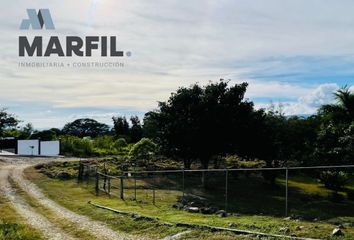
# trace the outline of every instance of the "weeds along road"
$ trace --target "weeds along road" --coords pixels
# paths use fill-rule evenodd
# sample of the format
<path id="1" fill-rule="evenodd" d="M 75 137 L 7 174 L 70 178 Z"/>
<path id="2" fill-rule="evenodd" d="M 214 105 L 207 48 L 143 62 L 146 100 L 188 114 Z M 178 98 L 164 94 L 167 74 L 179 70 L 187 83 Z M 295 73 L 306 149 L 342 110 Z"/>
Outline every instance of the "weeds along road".
<path id="1" fill-rule="evenodd" d="M 80 235 L 84 235 L 86 239 L 105 239 L 109 240 L 114 239 L 137 239 L 122 233 L 114 231 L 104 224 L 73 212 L 59 205 L 45 196 L 36 185 L 24 178 L 23 173 L 24 169 L 39 163 L 54 161 L 68 161 L 68 159 L 44 158 L 34 158 L 6 157 L 0 156 L 0 195 L 7 199 L 11 204 L 17 213 L 26 220 L 27 224 L 40 231 L 45 238 L 56 240 L 57 239 L 80 239 Z"/>

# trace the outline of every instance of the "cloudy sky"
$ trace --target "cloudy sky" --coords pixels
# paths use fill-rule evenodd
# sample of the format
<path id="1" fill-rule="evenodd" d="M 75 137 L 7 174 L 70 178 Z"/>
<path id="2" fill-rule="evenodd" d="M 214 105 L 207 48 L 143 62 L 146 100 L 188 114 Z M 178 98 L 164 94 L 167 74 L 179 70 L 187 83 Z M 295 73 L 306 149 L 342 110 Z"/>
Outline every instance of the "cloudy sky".
<path id="1" fill-rule="evenodd" d="M 67 122 L 80 117 L 91 117 L 110 124 L 112 115 L 140 115 L 155 108 L 158 101 L 166 100 L 171 92 L 182 86 L 187 86 L 195 82 L 202 84 L 220 79 L 231 79 L 231 83 L 250 82 L 247 97 L 259 107 L 266 107 L 271 103 L 282 103 L 285 114 L 311 114 L 322 104 L 333 101 L 332 92 L 344 85 L 354 86 L 354 2 L 349 0 L 336 1 L 332 0 L 219 0 L 191 0 L 187 1 L 173 0 L 136 1 L 120 0 L 73 0 L 50 1 L 13 0 L 1 2 L 0 67 L 0 107 L 5 107 L 26 122 L 32 122 L 36 128 L 61 127 Z M 45 43 L 49 36 L 57 36 L 65 42 L 65 36 L 117 36 L 118 49 L 132 52 L 132 56 L 118 59 L 125 64 L 124 68 L 18 68 L 18 62 L 57 62 L 117 61 L 116 58 L 101 58 L 97 56 L 90 58 L 58 57 L 42 58 L 18 57 L 18 36 L 31 36 L 42 35 Z M 56 30 L 19 30 L 21 20 L 27 18 L 26 8 L 49 8 Z"/>

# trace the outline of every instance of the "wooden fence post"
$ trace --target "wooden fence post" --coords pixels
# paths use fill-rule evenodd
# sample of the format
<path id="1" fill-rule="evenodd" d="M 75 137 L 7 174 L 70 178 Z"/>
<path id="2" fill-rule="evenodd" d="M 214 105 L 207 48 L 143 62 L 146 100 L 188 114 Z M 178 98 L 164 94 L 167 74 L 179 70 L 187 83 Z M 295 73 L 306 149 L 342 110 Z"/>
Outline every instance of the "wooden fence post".
<path id="1" fill-rule="evenodd" d="M 120 197 L 123 201 L 124 199 L 124 182 L 123 178 L 125 177 L 121 176 L 120 179 Z"/>
<path id="2" fill-rule="evenodd" d="M 96 172 L 96 176 L 95 187 L 96 195 L 99 195 L 99 174 L 100 173 Z"/>
<path id="3" fill-rule="evenodd" d="M 83 165 L 81 161 L 79 162 L 78 177 L 78 182 L 81 182 L 83 177 Z"/>

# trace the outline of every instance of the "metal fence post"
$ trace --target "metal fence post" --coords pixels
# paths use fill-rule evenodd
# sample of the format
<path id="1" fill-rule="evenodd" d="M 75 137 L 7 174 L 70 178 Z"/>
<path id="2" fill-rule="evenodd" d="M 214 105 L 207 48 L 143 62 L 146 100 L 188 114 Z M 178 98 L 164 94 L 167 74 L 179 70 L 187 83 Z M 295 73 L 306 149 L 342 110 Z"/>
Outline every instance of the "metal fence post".
<path id="1" fill-rule="evenodd" d="M 91 166 L 89 165 L 85 165 L 83 169 L 87 168 L 86 169 L 86 172 L 84 169 L 83 174 L 83 178 L 86 182 L 87 184 L 87 186 L 90 180 L 91 175 L 90 177 L 90 175 L 92 172 Z M 95 173 L 97 172 L 96 170 Z"/>
<path id="2" fill-rule="evenodd" d="M 183 168 L 182 175 L 182 193 L 183 195 L 182 196 L 184 200 L 185 194 L 185 171 Z"/>
<path id="3" fill-rule="evenodd" d="M 111 179 L 112 178 L 108 177 L 108 191 L 109 197 L 111 194 Z"/>
<path id="4" fill-rule="evenodd" d="M 202 177 L 201 181 L 202 179 L 202 185 L 204 189 L 206 187 L 205 180 L 206 182 L 205 175 L 205 171 L 202 171 Z"/>
<path id="5" fill-rule="evenodd" d="M 288 214 L 288 171 L 289 173 L 288 168 L 286 168 L 286 182 L 285 186 L 286 184 L 285 199 L 285 215 L 287 218 Z"/>
<path id="6" fill-rule="evenodd" d="M 151 175 L 153 176 L 153 205 L 155 205 L 155 174 Z"/>
<path id="7" fill-rule="evenodd" d="M 134 173 L 134 200 L 137 201 L 137 184 L 135 172 Z"/>
<path id="8" fill-rule="evenodd" d="M 134 177 L 134 200 L 137 201 L 137 187 L 136 172 L 136 165 L 137 164 L 133 163 L 134 170 L 133 168 L 134 173 L 133 171 Z"/>
<path id="9" fill-rule="evenodd" d="M 226 169 L 225 176 L 225 210 L 227 213 L 228 201 L 228 169 Z"/>
<path id="10" fill-rule="evenodd" d="M 125 177 L 121 176 L 120 179 L 120 197 L 123 201 L 124 199 L 124 183 L 123 178 Z"/>

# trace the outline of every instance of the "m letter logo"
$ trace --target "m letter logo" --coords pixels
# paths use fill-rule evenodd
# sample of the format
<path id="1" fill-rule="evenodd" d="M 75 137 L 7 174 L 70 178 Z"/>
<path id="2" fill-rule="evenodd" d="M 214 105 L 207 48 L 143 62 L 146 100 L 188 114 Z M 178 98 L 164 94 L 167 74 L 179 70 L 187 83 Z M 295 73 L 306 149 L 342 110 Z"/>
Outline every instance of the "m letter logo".
<path id="1" fill-rule="evenodd" d="M 46 29 L 55 29 L 51 16 L 49 9 L 39 9 L 37 14 L 35 9 L 27 9 L 28 19 L 23 19 L 19 28 L 23 30 L 28 29 L 32 26 L 32 29 L 43 29 L 44 24 Z"/>

